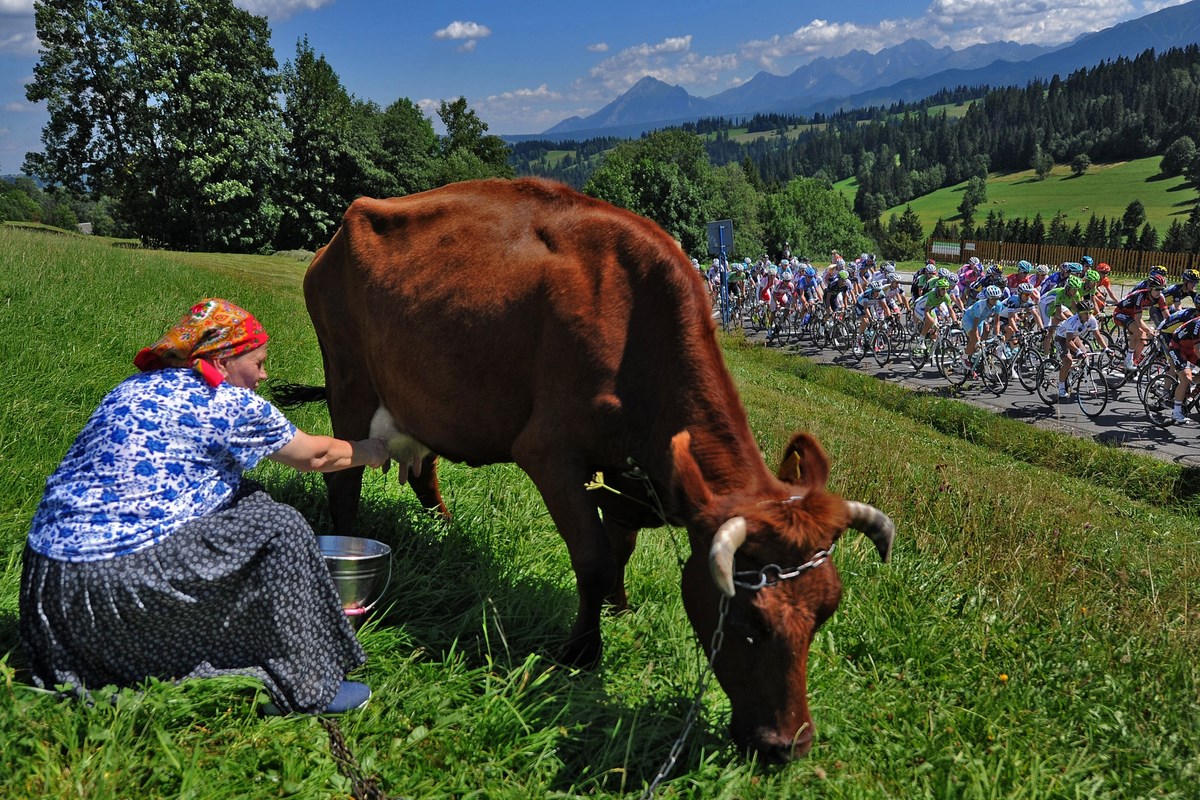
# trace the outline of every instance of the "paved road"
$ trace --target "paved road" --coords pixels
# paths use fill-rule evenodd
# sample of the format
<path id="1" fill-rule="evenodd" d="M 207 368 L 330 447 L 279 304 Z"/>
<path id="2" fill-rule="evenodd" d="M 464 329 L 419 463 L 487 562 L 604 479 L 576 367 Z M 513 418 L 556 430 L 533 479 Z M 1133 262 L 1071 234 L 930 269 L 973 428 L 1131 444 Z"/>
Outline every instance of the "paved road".
<path id="1" fill-rule="evenodd" d="M 970 381 L 960 389 L 952 389 L 933 367 L 928 367 L 918 376 L 906 364 L 891 364 L 881 369 L 869 356 L 855 365 L 850 358 L 841 356 L 831 348 L 820 348 L 806 342 L 779 347 L 783 352 L 794 353 L 819 362 L 857 369 L 883 380 L 897 381 L 914 389 L 935 392 L 993 410 L 997 413 L 1043 427 L 1069 433 L 1105 444 L 1116 445 L 1156 458 L 1189 466 L 1200 467 L 1200 426 L 1159 428 L 1149 423 L 1132 384 L 1124 386 L 1095 420 L 1088 419 L 1073 400 L 1053 406 L 1046 406 L 1035 393 L 1028 393 L 1015 378 L 1004 393 L 997 396 Z M 748 337 L 766 346 L 763 334 L 748 332 Z"/>

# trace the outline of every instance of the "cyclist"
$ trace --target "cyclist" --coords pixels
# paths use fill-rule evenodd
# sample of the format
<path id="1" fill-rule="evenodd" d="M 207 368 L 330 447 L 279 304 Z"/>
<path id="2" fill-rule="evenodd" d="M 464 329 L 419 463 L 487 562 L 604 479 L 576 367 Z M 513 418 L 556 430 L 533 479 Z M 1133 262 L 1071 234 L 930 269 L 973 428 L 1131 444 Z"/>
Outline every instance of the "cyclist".
<path id="1" fill-rule="evenodd" d="M 1046 284 L 1049 274 L 1049 266 L 1042 264 L 1036 266 L 1034 272 L 1029 281 L 1033 286 L 1040 296 L 1040 294 L 1052 287 L 1047 287 Z"/>
<path id="2" fill-rule="evenodd" d="M 1142 312 L 1149 307 L 1156 307 L 1165 312 L 1167 307 L 1162 293 L 1165 288 L 1165 281 L 1162 276 L 1156 274 L 1147 279 L 1147 287 L 1133 290 L 1118 302 L 1114 308 L 1113 321 L 1126 329 L 1132 349 L 1126 352 L 1125 369 L 1131 372 L 1140 361 L 1145 342 L 1151 331 L 1142 318 Z"/>
<path id="3" fill-rule="evenodd" d="M 922 325 L 920 333 L 924 340 L 924 346 L 928 348 L 930 339 L 938 327 L 937 316 L 942 308 L 953 320 L 957 321 L 957 316 L 954 311 L 949 295 L 950 283 L 943 279 L 936 279 L 931 285 L 929 290 L 914 302 L 913 308 L 914 314 L 922 320 Z"/>
<path id="4" fill-rule="evenodd" d="M 969 373 L 971 369 L 971 362 L 985 327 L 990 328 L 992 336 L 998 335 L 1000 328 L 1000 302 L 1003 296 L 1003 291 L 998 285 L 984 286 L 981 298 L 966 309 L 962 317 L 962 326 L 967 335 L 965 352 L 963 358 L 963 371 Z"/>
<path id="5" fill-rule="evenodd" d="M 1029 282 L 1023 282 L 1017 286 L 1015 292 L 1002 301 L 999 313 L 1000 319 L 1004 322 L 1003 331 L 1006 339 L 1011 346 L 1016 346 L 1017 322 L 1022 316 L 1029 314 L 1035 321 L 1039 330 L 1043 328 L 1036 310 L 1038 303 L 1036 296 L 1036 291 Z"/>
<path id="6" fill-rule="evenodd" d="M 935 279 L 938 268 L 931 258 L 922 269 L 914 273 L 911 283 L 911 289 L 914 300 L 924 294 L 928 290 L 930 282 Z"/>
<path id="7" fill-rule="evenodd" d="M 805 265 L 799 274 L 800 276 L 796 282 L 798 300 L 803 311 L 802 324 L 808 320 L 808 315 L 812 313 L 816 305 L 822 299 L 822 288 L 815 268 L 810 265 Z"/>
<path id="8" fill-rule="evenodd" d="M 1170 337 L 1167 352 L 1177 379 L 1172 418 L 1176 424 L 1189 425 L 1195 423 L 1184 414 L 1182 406 L 1190 391 L 1195 378 L 1194 369 L 1198 365 L 1197 343 L 1200 339 L 1200 310 L 1193 307 L 1177 313 L 1191 312 Z"/>
<path id="9" fill-rule="evenodd" d="M 1074 313 L 1076 306 L 1085 299 L 1082 288 L 1083 282 L 1079 276 L 1071 275 L 1063 287 L 1050 290 L 1042 295 L 1040 302 L 1040 312 L 1047 333 L 1043 345 L 1043 352 L 1049 354 L 1057 326 L 1063 321 Z"/>
<path id="10" fill-rule="evenodd" d="M 1167 271 L 1165 267 L 1156 265 L 1151 267 L 1147 278 L 1135 284 L 1131 292 L 1136 290 L 1149 288 L 1151 280 L 1156 276 L 1161 277 L 1163 286 L 1166 287 Z"/>
<path id="11" fill-rule="evenodd" d="M 842 269 L 837 272 L 833 279 L 827 286 L 824 293 L 824 298 L 827 309 L 832 312 L 843 308 L 846 302 L 843 296 L 852 290 L 852 285 L 848 271 Z"/>
<path id="12" fill-rule="evenodd" d="M 1087 299 L 1076 305 L 1076 313 L 1062 322 L 1055 333 L 1055 345 L 1061 358 L 1058 379 L 1058 397 L 1063 398 L 1069 397 L 1066 382 L 1069 371 L 1076 357 L 1087 353 L 1086 338 L 1093 334 L 1107 351 L 1108 344 L 1100 330 L 1098 321 L 1095 316 L 1093 304 Z"/>
<path id="13" fill-rule="evenodd" d="M 982 298 L 984 290 L 989 286 L 996 286 L 1002 289 L 1002 297 L 1006 286 L 1002 267 L 996 264 L 992 264 L 987 267 L 984 274 L 966 288 L 964 302 L 971 304 Z"/>
<path id="14" fill-rule="evenodd" d="M 1099 295 L 1099 290 L 1100 276 L 1099 272 L 1093 269 L 1087 269 L 1083 277 L 1083 281 L 1082 292 L 1083 296 L 1092 302 L 1095 308 L 1097 314 L 1103 309 L 1103 302 Z"/>
<path id="15" fill-rule="evenodd" d="M 968 261 L 959 268 L 958 273 L 959 280 L 968 286 L 980 277 L 982 273 L 982 266 L 979 257 L 971 256 Z"/>
<path id="16" fill-rule="evenodd" d="M 1056 271 L 1048 275 L 1038 287 L 1041 291 L 1043 296 L 1049 291 L 1055 288 L 1059 288 L 1065 284 L 1071 273 L 1071 262 L 1062 262 Z"/>
<path id="17" fill-rule="evenodd" d="M 1006 285 L 1010 293 L 1014 293 L 1020 284 L 1029 280 L 1034 268 L 1032 264 L 1026 260 L 1020 260 L 1017 265 L 1017 271 L 1011 274 L 1006 277 Z"/>
<path id="18" fill-rule="evenodd" d="M 859 338 L 864 334 L 872 318 L 887 317 L 891 314 L 885 299 L 885 285 L 881 282 L 876 282 L 868 285 L 866 289 L 857 297 L 854 307 L 855 314 L 859 322 L 858 327 Z M 860 355 L 863 350 L 856 344 L 854 351 L 854 355 Z"/>
<path id="19" fill-rule="evenodd" d="M 1102 304 L 1109 302 L 1115 304 L 1119 299 L 1113 291 L 1109 276 L 1111 272 L 1111 266 L 1104 262 L 1101 262 L 1096 265 L 1096 271 L 1100 274 L 1100 279 L 1098 287 L 1097 296 Z"/>
<path id="20" fill-rule="evenodd" d="M 1197 284 L 1200 280 L 1200 273 L 1193 269 L 1188 269 L 1183 272 L 1181 281 L 1169 286 L 1164 290 L 1163 295 L 1169 306 L 1171 312 L 1178 311 L 1184 298 L 1191 298 L 1194 306 L 1196 302 Z"/>
<path id="21" fill-rule="evenodd" d="M 898 314 L 901 309 L 907 312 L 911 310 L 908 300 L 901 285 L 899 276 L 894 270 L 886 276 L 885 281 L 886 286 L 885 291 L 885 299 L 892 311 Z"/>

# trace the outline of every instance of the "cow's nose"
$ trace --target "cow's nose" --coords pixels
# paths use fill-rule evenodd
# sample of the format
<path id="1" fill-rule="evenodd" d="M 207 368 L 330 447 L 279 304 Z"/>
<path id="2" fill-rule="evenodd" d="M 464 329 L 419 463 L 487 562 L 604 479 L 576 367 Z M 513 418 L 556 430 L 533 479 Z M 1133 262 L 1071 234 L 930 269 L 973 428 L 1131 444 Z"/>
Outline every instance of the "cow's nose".
<path id="1" fill-rule="evenodd" d="M 749 745 L 763 760 L 772 763 L 785 763 L 804 757 L 810 752 L 813 742 L 812 727 L 806 727 L 794 737 L 784 736 L 775 731 L 763 730 L 758 731 Z"/>

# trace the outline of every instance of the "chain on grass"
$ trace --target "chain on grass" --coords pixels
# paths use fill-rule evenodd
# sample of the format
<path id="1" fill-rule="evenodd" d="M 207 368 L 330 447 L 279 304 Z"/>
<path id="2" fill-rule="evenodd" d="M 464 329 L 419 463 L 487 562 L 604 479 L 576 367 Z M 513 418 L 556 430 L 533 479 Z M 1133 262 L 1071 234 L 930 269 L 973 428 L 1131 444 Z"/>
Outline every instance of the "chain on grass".
<path id="1" fill-rule="evenodd" d="M 350 781 L 353 797 L 357 800 L 392 800 L 381 787 L 378 775 L 364 776 L 356 758 L 350 749 L 336 720 L 321 716 L 320 721 L 327 731 L 330 739 L 330 751 L 340 773 Z"/>

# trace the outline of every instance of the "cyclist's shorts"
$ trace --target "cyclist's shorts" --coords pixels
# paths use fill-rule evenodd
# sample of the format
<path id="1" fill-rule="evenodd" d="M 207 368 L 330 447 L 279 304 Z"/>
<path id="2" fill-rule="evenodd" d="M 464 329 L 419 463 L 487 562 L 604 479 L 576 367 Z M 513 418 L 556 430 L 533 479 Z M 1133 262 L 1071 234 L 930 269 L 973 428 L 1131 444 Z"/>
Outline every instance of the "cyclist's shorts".
<path id="1" fill-rule="evenodd" d="M 1112 318 L 1114 322 L 1124 328 L 1128 329 L 1130 323 L 1136 320 L 1140 320 L 1141 316 L 1140 312 L 1128 313 L 1117 309 L 1114 313 Z"/>
<path id="2" fill-rule="evenodd" d="M 1188 369 L 1198 364 L 1198 356 L 1194 343 L 1190 341 L 1181 343 L 1173 341 L 1168 345 L 1167 352 L 1173 366 L 1177 369 Z"/>

